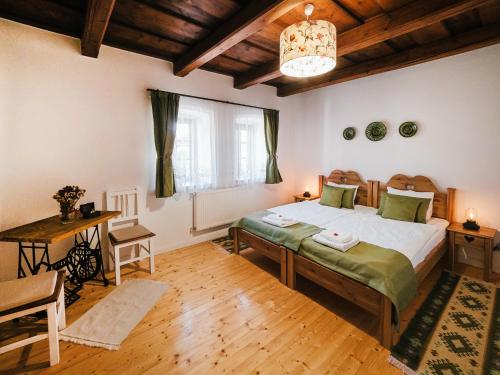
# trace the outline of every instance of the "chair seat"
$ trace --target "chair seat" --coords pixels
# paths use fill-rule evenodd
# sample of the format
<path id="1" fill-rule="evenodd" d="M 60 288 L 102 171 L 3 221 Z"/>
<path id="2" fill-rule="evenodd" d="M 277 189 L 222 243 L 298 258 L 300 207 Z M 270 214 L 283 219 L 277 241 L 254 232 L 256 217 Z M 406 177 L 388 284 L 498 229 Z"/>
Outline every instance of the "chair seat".
<path id="1" fill-rule="evenodd" d="M 109 237 L 113 245 L 123 244 L 134 241 L 144 239 L 155 236 L 155 234 L 150 231 L 142 225 L 133 225 L 135 226 L 128 227 L 121 229 L 115 230 L 109 233 Z"/>
<path id="2" fill-rule="evenodd" d="M 57 271 L 51 271 L 47 272 L 43 272 L 37 275 L 3 282 L 0 283 L 0 312 L 11 310 L 24 305 L 30 304 L 37 301 L 46 299 L 54 294 L 58 275 Z"/>

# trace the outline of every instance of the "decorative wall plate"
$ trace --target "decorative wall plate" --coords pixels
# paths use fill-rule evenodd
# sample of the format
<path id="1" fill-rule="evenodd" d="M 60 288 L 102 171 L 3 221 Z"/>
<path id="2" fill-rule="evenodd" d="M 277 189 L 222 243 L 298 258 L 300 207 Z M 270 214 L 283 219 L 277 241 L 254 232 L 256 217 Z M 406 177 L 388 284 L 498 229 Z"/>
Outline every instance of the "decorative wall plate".
<path id="1" fill-rule="evenodd" d="M 372 141 L 378 141 L 384 138 L 387 132 L 386 125 L 382 122 L 371 122 L 367 127 L 365 131 L 365 134 L 368 139 Z"/>
<path id="2" fill-rule="evenodd" d="M 356 132 L 355 128 L 351 127 L 348 127 L 344 129 L 343 134 L 344 139 L 348 140 L 352 140 L 355 137 L 356 133 Z"/>
<path id="3" fill-rule="evenodd" d="M 416 123 L 414 122 L 405 122 L 401 124 L 399 128 L 399 132 L 402 137 L 410 137 L 414 136 L 417 132 L 418 128 Z"/>

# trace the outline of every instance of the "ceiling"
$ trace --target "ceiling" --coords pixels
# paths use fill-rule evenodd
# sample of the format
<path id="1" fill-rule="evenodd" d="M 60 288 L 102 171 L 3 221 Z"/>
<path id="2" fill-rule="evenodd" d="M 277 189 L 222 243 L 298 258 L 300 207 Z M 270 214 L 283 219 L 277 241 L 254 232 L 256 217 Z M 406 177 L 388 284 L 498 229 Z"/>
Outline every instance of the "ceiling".
<path id="1" fill-rule="evenodd" d="M 243 89 L 259 83 L 275 86 L 279 96 L 286 96 L 463 52 L 500 42 L 500 0 L 279 0 L 32 0 L 1 0 L 0 5 L 0 17 L 6 18 L 81 39 L 82 54 L 97 58 L 102 44 L 174 62 L 174 75 L 183 76 L 198 68 L 233 76 L 235 88 Z M 298 79 L 282 76 L 279 71 L 279 37 L 282 30 L 289 25 L 304 19 L 303 8 L 306 3 L 313 3 L 316 7 L 311 19 L 324 19 L 336 24 L 338 39 L 338 58 L 335 70 L 322 76 Z"/>

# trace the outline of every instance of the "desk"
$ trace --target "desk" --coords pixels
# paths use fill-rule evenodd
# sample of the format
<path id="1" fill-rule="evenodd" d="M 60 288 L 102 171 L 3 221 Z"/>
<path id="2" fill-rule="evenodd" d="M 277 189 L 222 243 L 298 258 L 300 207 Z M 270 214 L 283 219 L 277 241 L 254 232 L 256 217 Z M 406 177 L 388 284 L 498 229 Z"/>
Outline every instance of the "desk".
<path id="1" fill-rule="evenodd" d="M 106 287 L 109 282 L 105 276 L 102 258 L 101 242 L 99 230 L 99 225 L 108 221 L 108 220 L 121 214 L 119 211 L 101 211 L 101 215 L 97 217 L 86 219 L 80 216 L 70 223 L 66 224 L 62 224 L 58 215 L 37 221 L 4 231 L 0 233 L 0 242 L 18 242 L 18 278 L 25 277 L 30 274 L 34 275 L 38 273 L 41 267 L 45 266 L 47 270 L 51 270 L 56 263 L 51 263 L 49 255 L 49 244 L 54 244 L 64 239 L 74 236 L 74 248 L 85 249 L 89 249 L 94 252 L 100 261 L 96 272 L 101 273 L 102 281 Z M 41 252 L 41 256 L 36 255 Z"/>

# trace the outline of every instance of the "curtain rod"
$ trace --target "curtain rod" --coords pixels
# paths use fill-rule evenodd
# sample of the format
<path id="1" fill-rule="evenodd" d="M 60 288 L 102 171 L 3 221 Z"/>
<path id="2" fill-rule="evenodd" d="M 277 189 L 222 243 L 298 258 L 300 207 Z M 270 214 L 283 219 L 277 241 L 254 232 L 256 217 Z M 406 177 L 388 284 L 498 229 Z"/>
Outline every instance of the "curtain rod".
<path id="1" fill-rule="evenodd" d="M 221 100 L 202 97 L 185 94 L 176 93 L 172 93 L 180 96 L 187 97 L 197 99 L 205 100 L 222 103 L 226 104 L 235 105 L 246 107 L 259 109 L 266 110 L 272 110 L 274 111 L 276 109 L 272 109 L 261 107 L 244 104 Z M 155 91 L 161 91 L 163 90 L 153 89 L 148 89 L 146 90 L 150 92 Z"/>

